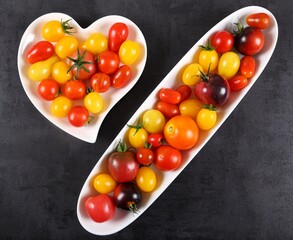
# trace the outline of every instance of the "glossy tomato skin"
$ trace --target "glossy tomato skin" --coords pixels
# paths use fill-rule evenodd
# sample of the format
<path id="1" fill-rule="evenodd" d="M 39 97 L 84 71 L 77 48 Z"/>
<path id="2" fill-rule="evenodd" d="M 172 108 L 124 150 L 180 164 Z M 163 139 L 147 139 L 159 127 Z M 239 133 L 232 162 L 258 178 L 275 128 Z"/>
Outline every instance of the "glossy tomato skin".
<path id="1" fill-rule="evenodd" d="M 220 107 L 224 105 L 227 101 L 230 95 L 230 88 L 228 82 L 218 74 L 215 74 L 210 76 L 208 81 L 207 82 L 203 81 L 196 84 L 195 87 L 195 94 L 198 99 L 204 104 L 211 104 L 216 107 Z"/>
<path id="2" fill-rule="evenodd" d="M 150 135 L 149 133 L 148 140 L 148 144 L 152 144 L 150 145 L 154 148 L 156 148 L 160 146 L 164 143 L 164 138 L 163 134 L 159 133 L 151 133 Z"/>
<path id="3" fill-rule="evenodd" d="M 111 154 L 108 160 L 108 169 L 112 177 L 118 182 L 128 182 L 132 181 L 136 177 L 139 167 L 139 165 L 136 159 L 135 153 L 128 151 L 124 152 L 115 152 Z"/>
<path id="4" fill-rule="evenodd" d="M 110 28 L 108 32 L 108 46 L 109 50 L 110 50 L 117 53 L 119 52 L 119 49 L 122 43 L 127 39 L 129 30 L 127 25 L 126 24 L 121 22 L 116 22 L 118 23 L 114 23 Z"/>
<path id="5" fill-rule="evenodd" d="M 233 34 L 227 31 L 223 30 L 221 31 L 219 31 L 213 34 L 211 38 L 211 44 L 215 49 L 218 53 L 224 53 L 229 51 L 233 48 L 234 44 L 234 39 Z"/>
<path id="6" fill-rule="evenodd" d="M 115 190 L 113 196 L 113 198 L 115 206 L 119 208 L 128 211 L 138 212 L 137 211 L 142 199 L 141 193 L 137 186 L 132 182 L 127 182 L 125 183 L 120 183 Z"/>
<path id="7" fill-rule="evenodd" d="M 107 74 L 111 74 L 115 72 L 118 69 L 120 62 L 118 55 L 115 52 L 108 50 L 101 53 L 98 58 L 98 69 L 102 72 Z"/>
<path id="8" fill-rule="evenodd" d="M 177 91 L 180 93 L 181 97 L 180 102 L 181 102 L 187 99 L 191 96 L 192 92 L 192 90 L 190 86 L 183 84 L 176 88 L 176 92 Z"/>
<path id="9" fill-rule="evenodd" d="M 241 75 L 237 75 L 232 78 L 228 80 L 230 87 L 231 91 L 238 91 L 242 89 L 247 86 L 248 82 L 248 80 L 245 76 Z"/>
<path id="10" fill-rule="evenodd" d="M 265 41 L 264 36 L 261 30 L 259 29 L 248 26 L 243 29 L 240 33 L 236 34 L 234 38 L 235 44 L 234 44 L 236 48 L 241 54 L 246 55 L 254 55 L 258 53 L 262 50 Z"/>
<path id="11" fill-rule="evenodd" d="M 75 127 L 81 127 L 85 125 L 88 121 L 89 117 L 89 113 L 87 109 L 83 106 L 75 106 L 71 108 L 68 114 L 68 119 L 72 126 L 73 125 Z"/>
<path id="12" fill-rule="evenodd" d="M 177 169 L 180 165 L 182 161 L 182 155 L 180 151 L 168 145 L 163 145 L 159 147 L 158 147 L 155 152 L 155 156 L 154 163 L 157 168 L 162 171 L 171 171 Z"/>
<path id="13" fill-rule="evenodd" d="M 162 101 L 172 104 L 178 104 L 181 100 L 181 93 L 176 90 L 169 88 L 162 88 L 159 92 L 159 99 Z"/>
<path id="14" fill-rule="evenodd" d="M 261 29 L 265 29 L 269 26 L 270 22 L 270 18 L 268 14 L 264 13 L 254 13 L 256 14 L 251 14 L 247 16 L 246 21 L 247 24 L 252 27 Z"/>
<path id="15" fill-rule="evenodd" d="M 139 163 L 143 165 L 149 165 L 153 162 L 154 158 L 154 153 L 151 149 L 143 147 L 144 148 L 139 148 L 136 153 L 136 158 Z"/>
<path id="16" fill-rule="evenodd" d="M 90 85 L 93 90 L 99 93 L 102 93 L 108 91 L 111 85 L 111 79 L 109 75 L 104 73 L 99 72 L 92 75 L 92 76 L 90 80 Z"/>
<path id="17" fill-rule="evenodd" d="M 253 56 L 245 56 L 241 59 L 240 64 L 240 73 L 247 78 L 251 78 L 254 74 L 255 72 L 256 64 L 255 60 Z"/>
<path id="18" fill-rule="evenodd" d="M 93 221 L 100 223 L 110 220 L 114 216 L 115 212 L 115 206 L 112 198 L 106 194 L 98 194 L 100 195 L 90 197 L 86 200 L 85 205 L 85 209 L 87 213 Z"/>
<path id="19" fill-rule="evenodd" d="M 155 189 L 157 180 L 154 172 L 151 168 L 146 166 L 142 166 L 139 170 L 139 171 L 136 178 L 136 183 L 139 188 L 140 189 L 144 192 L 151 192 Z"/>
<path id="20" fill-rule="evenodd" d="M 169 145 L 177 149 L 182 150 L 187 150 L 195 146 L 198 140 L 199 135 L 199 131 L 197 126 L 195 122 L 192 118 L 188 116 L 179 115 L 170 119 L 166 124 L 164 128 L 164 138 Z"/>
<path id="21" fill-rule="evenodd" d="M 130 66 L 126 65 L 122 65 L 122 66 L 118 68 L 118 69 L 114 74 L 112 78 L 112 86 L 117 89 L 124 87 L 130 80 L 132 76 L 132 70 Z"/>
<path id="22" fill-rule="evenodd" d="M 48 41 L 40 41 L 36 43 L 36 44 L 32 46 L 26 55 L 26 60 L 27 58 L 28 63 L 32 64 L 36 62 L 45 60 L 52 56 L 54 53 L 54 47 L 52 43 Z"/>
<path id="23" fill-rule="evenodd" d="M 178 105 L 169 103 L 162 101 L 157 101 L 156 106 L 155 104 L 155 109 L 159 110 L 166 118 L 171 118 L 179 114 L 180 113 Z"/>
<path id="24" fill-rule="evenodd" d="M 41 81 L 38 86 L 38 92 L 39 94 L 44 100 L 49 101 L 54 100 L 58 95 L 60 90 L 60 86 L 55 80 L 51 79 L 44 79 L 46 80 Z"/>
<path id="25" fill-rule="evenodd" d="M 68 80 L 64 86 L 64 90 L 63 88 L 64 95 L 68 98 L 72 100 L 76 100 L 81 99 L 85 96 L 86 92 L 86 86 L 84 82 L 76 80 L 70 80 L 69 82 Z"/>

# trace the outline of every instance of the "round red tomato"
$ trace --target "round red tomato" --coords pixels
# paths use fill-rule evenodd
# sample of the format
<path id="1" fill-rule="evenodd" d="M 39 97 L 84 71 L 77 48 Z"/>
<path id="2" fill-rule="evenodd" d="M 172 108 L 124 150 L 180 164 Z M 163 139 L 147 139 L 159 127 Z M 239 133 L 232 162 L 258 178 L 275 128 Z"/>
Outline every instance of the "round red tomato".
<path id="1" fill-rule="evenodd" d="M 223 53 L 227 52 L 231 50 L 234 44 L 234 38 L 232 34 L 232 33 L 222 30 L 224 31 L 219 31 L 214 34 L 213 35 L 211 38 L 211 44 L 215 49 L 218 53 Z"/>
<path id="2" fill-rule="evenodd" d="M 83 106 L 76 106 L 72 108 L 71 109 L 68 114 L 68 119 L 71 124 L 76 127 L 81 127 L 85 125 L 88 121 L 89 117 L 89 113 L 87 109 Z"/>
<path id="3" fill-rule="evenodd" d="M 38 86 L 38 92 L 41 97 L 45 100 L 49 101 L 53 100 L 58 96 L 60 89 L 60 85 L 55 80 L 51 79 L 46 79 L 42 81 L 41 81 Z"/>
<path id="4" fill-rule="evenodd" d="M 164 139 L 163 134 L 159 133 L 151 133 L 150 135 L 149 133 L 148 140 L 148 144 L 152 144 L 150 145 L 155 148 L 160 146 L 164 143 Z"/>
<path id="5" fill-rule="evenodd" d="M 154 158 L 154 153 L 151 149 L 144 147 L 143 148 L 139 148 L 136 153 L 136 158 L 139 163 L 143 165 L 149 165 L 153 162 Z"/>
<path id="6" fill-rule="evenodd" d="M 154 163 L 156 167 L 162 171 L 171 171 L 177 169 L 180 165 L 182 160 L 182 156 L 180 151 L 179 150 L 167 145 L 163 145 L 159 147 L 158 147 L 155 152 L 155 156 Z"/>
<path id="7" fill-rule="evenodd" d="M 191 148 L 197 143 L 199 135 L 199 131 L 197 125 L 193 119 L 191 117 L 183 115 L 179 115 L 170 119 L 166 124 L 164 128 L 164 137 L 168 144 L 173 147 L 180 150 L 187 150 Z"/>
<path id="8" fill-rule="evenodd" d="M 121 88 L 127 84 L 131 78 L 132 76 L 132 68 L 127 65 L 122 65 L 122 66 L 118 68 L 118 69 L 114 74 L 113 78 L 112 79 L 112 86 L 115 88 Z"/>
<path id="9" fill-rule="evenodd" d="M 86 92 L 86 86 L 84 82 L 76 80 L 70 80 L 69 82 L 68 80 L 64 86 L 63 92 L 66 97 L 72 100 L 76 100 L 81 99 L 85 96 Z"/>
<path id="10" fill-rule="evenodd" d="M 99 55 L 98 62 L 98 69 L 102 72 L 107 74 L 111 74 L 115 72 L 118 69 L 120 62 L 118 55 L 115 52 L 108 50 L 103 52 Z"/>
<path id="11" fill-rule="evenodd" d="M 117 22 L 110 27 L 108 34 L 108 44 L 109 50 L 113 51 L 117 53 L 119 52 L 119 49 L 122 43 L 127 39 L 128 35 L 128 28 L 126 24 L 121 22 Z"/>
<path id="12" fill-rule="evenodd" d="M 90 81 L 90 85 L 92 89 L 96 92 L 101 93 L 108 91 L 111 85 L 111 80 L 109 75 L 104 73 L 98 72 L 100 73 L 96 73 L 91 77 Z"/>
<path id="13" fill-rule="evenodd" d="M 115 213 L 115 206 L 113 201 L 111 197 L 106 194 L 101 194 L 99 195 L 90 197 L 86 200 L 85 205 L 85 209 L 87 213 L 91 218 L 94 221 L 100 223 L 110 220 L 113 217 Z"/>

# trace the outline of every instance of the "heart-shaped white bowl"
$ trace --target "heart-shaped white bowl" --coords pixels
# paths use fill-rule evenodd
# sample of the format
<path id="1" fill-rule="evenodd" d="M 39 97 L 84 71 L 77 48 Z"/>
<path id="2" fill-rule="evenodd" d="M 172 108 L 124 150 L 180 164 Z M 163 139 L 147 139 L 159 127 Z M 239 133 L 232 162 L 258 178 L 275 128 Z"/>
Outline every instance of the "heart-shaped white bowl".
<path id="1" fill-rule="evenodd" d="M 125 137 L 128 129 L 127 125 L 123 128 L 98 161 L 86 180 L 79 197 L 77 205 L 77 212 L 78 218 L 82 226 L 88 231 L 97 235 L 105 235 L 112 234 L 124 228 L 138 218 L 164 191 L 192 160 L 229 116 L 256 81 L 268 63 L 274 51 L 278 37 L 278 24 L 273 14 L 264 8 L 255 6 L 243 8 L 231 14 L 221 21 L 206 33 L 183 57 L 167 75 L 143 103 L 127 123 L 132 124 L 136 122 L 144 111 L 152 108 L 155 104 L 157 100 L 157 94 L 161 88 L 175 88 L 182 84 L 181 78 L 182 70 L 189 64 L 195 61 L 196 55 L 198 53 L 199 45 L 205 44 L 211 35 L 217 31 L 225 29 L 232 32 L 233 24 L 238 22 L 245 23 L 246 16 L 253 13 L 264 12 L 270 16 L 271 22 L 269 27 L 263 31 L 265 38 L 265 44 L 263 50 L 255 57 L 257 64 L 255 75 L 249 80 L 249 84 L 243 89 L 237 92 L 232 92 L 228 102 L 218 112 L 218 119 L 215 127 L 208 131 L 201 131 L 197 145 L 188 151 L 182 151 L 182 162 L 179 168 L 174 171 L 168 172 L 162 172 L 152 165 L 151 166 L 155 172 L 157 177 L 157 187 L 152 193 L 142 193 L 142 202 L 139 208 L 139 212 L 136 214 L 119 210 L 116 210 L 114 218 L 104 223 L 95 223 L 87 214 L 85 210 L 85 202 L 88 197 L 99 194 L 94 190 L 93 183 L 93 179 L 98 173 L 107 172 L 107 159 L 114 150 L 121 138 L 127 141 Z"/>
<path id="2" fill-rule="evenodd" d="M 20 42 L 18 53 L 18 69 L 22 85 L 27 95 L 35 107 L 50 121 L 58 127 L 71 135 L 89 143 L 93 143 L 96 141 L 99 130 L 102 123 L 107 114 L 111 109 L 136 83 L 139 79 L 145 67 L 147 56 L 147 47 L 145 39 L 142 32 L 136 24 L 130 20 L 124 17 L 115 15 L 106 16 L 97 20 L 88 27 L 86 28 L 81 28 L 76 21 L 66 14 L 60 13 L 50 13 L 41 16 L 30 24 L 24 33 Z M 69 123 L 66 117 L 62 118 L 57 118 L 52 115 L 50 111 L 51 102 L 46 102 L 39 97 L 37 90 L 38 83 L 29 79 L 28 74 L 29 65 L 26 61 L 25 55 L 31 47 L 37 42 L 42 39 L 41 32 L 42 26 L 47 22 L 51 20 L 62 20 L 60 19 L 66 20 L 71 19 L 70 24 L 76 32 L 74 35 L 80 43 L 84 42 L 91 34 L 99 32 L 107 36 L 109 28 L 116 22 L 122 22 L 128 25 L 129 31 L 128 39 L 138 42 L 141 47 L 141 54 L 135 65 L 131 66 L 133 71 L 132 79 L 130 81 L 126 86 L 120 89 L 111 88 L 106 92 L 101 94 L 104 101 L 104 110 L 99 114 L 94 116 L 94 120 L 90 124 L 80 128 L 76 128 Z M 74 105 L 80 104 L 80 101 L 75 101 Z"/>

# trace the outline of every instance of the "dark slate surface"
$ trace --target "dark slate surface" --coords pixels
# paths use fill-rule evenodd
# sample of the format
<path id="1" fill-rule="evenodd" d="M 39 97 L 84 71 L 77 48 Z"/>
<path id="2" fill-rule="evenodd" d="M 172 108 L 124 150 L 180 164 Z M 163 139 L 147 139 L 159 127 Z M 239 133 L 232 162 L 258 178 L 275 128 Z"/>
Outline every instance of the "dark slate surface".
<path id="1" fill-rule="evenodd" d="M 0 78 L 0 190 L 0 239 L 101 239 L 102 237 L 91 235 L 81 227 L 76 216 L 76 205 L 79 193 L 84 181 L 96 162 L 120 130 L 146 97 L 199 38 L 220 20 L 241 7 L 253 5 L 255 1 L 203 1 L 77 1 L 72 2 L 62 0 L 42 1 L 1 1 L 0 16 L 0 45 L 1 49 Z M 293 125 L 293 83 L 292 79 L 293 61 L 292 15 L 293 3 L 287 0 L 277 1 L 257 1 L 276 15 L 279 25 L 279 41 L 275 52 L 269 64 L 259 79 L 234 112 L 216 134 L 160 198 L 136 221 L 124 230 L 103 239 L 155 239 L 250 240 L 259 239 L 264 240 L 293 239 L 293 154 L 292 149 Z M 148 61 L 141 79 L 129 94 L 116 105 L 105 120 L 95 144 L 86 143 L 72 137 L 48 122 L 33 106 L 24 92 L 18 76 L 16 62 L 17 48 L 24 30 L 36 17 L 49 12 L 64 12 L 76 19 L 84 28 L 100 17 L 112 14 L 123 15 L 133 20 L 140 27 L 146 38 L 148 46 Z M 119 115 L 119 121 L 114 117 Z"/>

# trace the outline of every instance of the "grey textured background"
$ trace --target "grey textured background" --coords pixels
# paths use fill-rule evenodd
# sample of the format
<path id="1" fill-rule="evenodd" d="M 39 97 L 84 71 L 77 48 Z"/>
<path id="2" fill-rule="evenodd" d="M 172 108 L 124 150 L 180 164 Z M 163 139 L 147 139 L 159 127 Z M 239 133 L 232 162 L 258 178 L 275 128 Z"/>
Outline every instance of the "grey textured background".
<path id="1" fill-rule="evenodd" d="M 67 1 L 63 0 L 35 1 L 0 0 L 0 44 L 1 52 L 0 75 L 0 227 L 0 239 L 102 239 L 85 231 L 78 222 L 76 215 L 76 205 L 78 196 L 84 181 L 96 162 L 123 126 L 148 95 L 198 39 L 220 20 L 241 7 L 256 4 L 256 1 L 181 1 L 111 1 Z M 221 128 L 168 189 L 164 193 L 140 218 L 125 229 L 118 233 L 103 239 L 155 239 L 250 240 L 259 239 L 264 240 L 293 239 L 293 153 L 292 149 L 293 125 L 293 82 L 292 78 L 293 64 L 293 39 L 292 35 L 293 13 L 293 2 L 285 0 L 277 1 L 257 1 L 257 5 L 266 6 L 276 17 L 279 24 L 279 41 L 273 57 L 265 70 L 254 86 Z M 146 68 L 139 82 L 113 109 L 105 120 L 95 144 L 85 143 L 65 133 L 47 121 L 35 108 L 26 96 L 19 79 L 16 63 L 17 49 L 23 32 L 33 20 L 43 14 L 54 11 L 67 13 L 75 19 L 85 28 L 98 18 L 106 15 L 117 14 L 130 18 L 140 27 L 146 38 L 148 46 L 148 58 Z M 114 117 L 119 114 L 119 121 Z"/>

